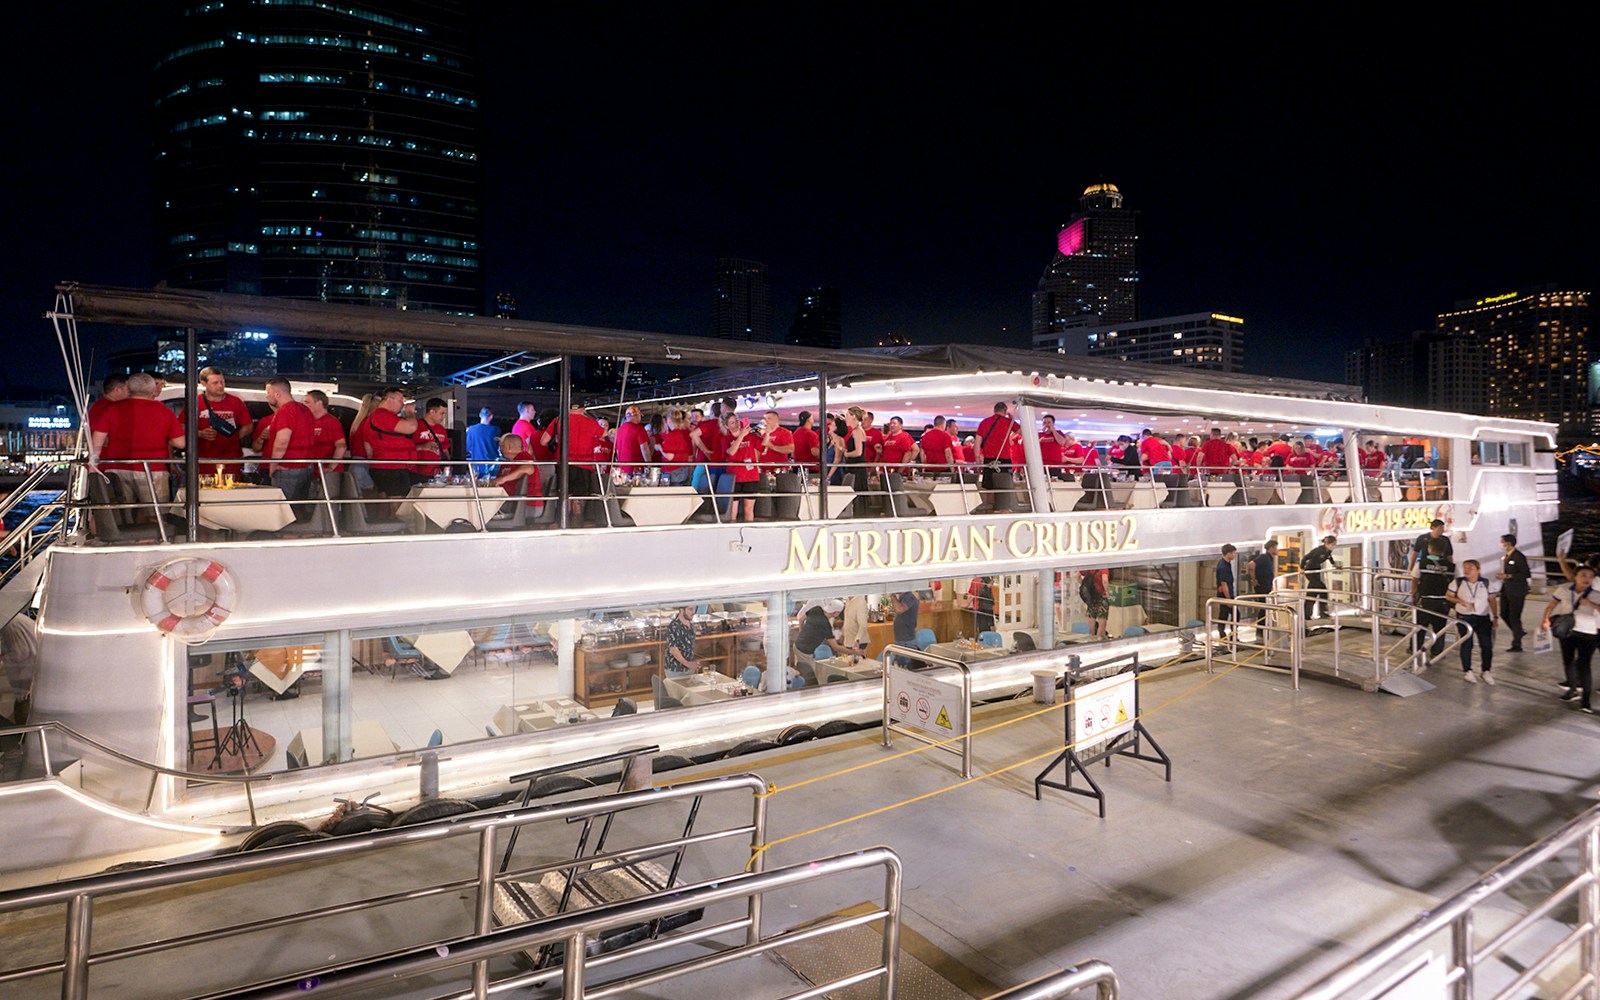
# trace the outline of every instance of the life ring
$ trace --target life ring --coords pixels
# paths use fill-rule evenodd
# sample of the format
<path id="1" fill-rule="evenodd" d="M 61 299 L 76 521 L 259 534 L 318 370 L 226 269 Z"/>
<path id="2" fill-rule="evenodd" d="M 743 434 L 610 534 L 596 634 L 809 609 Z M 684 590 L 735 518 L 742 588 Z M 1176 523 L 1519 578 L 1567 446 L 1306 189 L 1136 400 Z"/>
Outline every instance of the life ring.
<path id="1" fill-rule="evenodd" d="M 193 557 L 170 561 L 151 571 L 142 583 L 141 608 L 147 620 L 161 632 L 187 642 L 203 641 L 224 623 L 237 605 L 237 592 L 232 577 L 222 564 L 203 557 Z"/>

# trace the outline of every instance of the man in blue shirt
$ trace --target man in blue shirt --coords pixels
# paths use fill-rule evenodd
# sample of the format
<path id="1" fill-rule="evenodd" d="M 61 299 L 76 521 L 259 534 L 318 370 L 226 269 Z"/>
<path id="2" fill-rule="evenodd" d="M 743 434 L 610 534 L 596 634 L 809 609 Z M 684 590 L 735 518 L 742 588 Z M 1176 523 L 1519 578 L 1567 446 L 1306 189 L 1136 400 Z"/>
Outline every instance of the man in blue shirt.
<path id="1" fill-rule="evenodd" d="M 1230 600 L 1236 598 L 1234 564 L 1237 547 L 1230 543 L 1222 545 L 1221 556 L 1216 565 L 1215 574 L 1217 584 L 1216 597 Z M 1235 605 L 1222 605 L 1219 615 L 1219 637 L 1226 637 L 1229 632 L 1229 625 L 1235 618 Z"/>
<path id="2" fill-rule="evenodd" d="M 494 474 L 497 466 L 495 460 L 499 457 L 498 440 L 498 433 L 492 423 L 493 415 L 491 408 L 485 407 L 480 410 L 480 422 L 468 428 L 466 432 L 466 449 L 468 458 L 474 462 L 473 470 L 476 475 L 483 476 Z"/>
<path id="3" fill-rule="evenodd" d="M 908 646 L 915 645 L 915 635 L 918 629 L 920 602 L 916 593 L 911 590 L 891 595 L 891 606 L 894 613 L 893 622 L 893 639 L 896 644 Z"/>

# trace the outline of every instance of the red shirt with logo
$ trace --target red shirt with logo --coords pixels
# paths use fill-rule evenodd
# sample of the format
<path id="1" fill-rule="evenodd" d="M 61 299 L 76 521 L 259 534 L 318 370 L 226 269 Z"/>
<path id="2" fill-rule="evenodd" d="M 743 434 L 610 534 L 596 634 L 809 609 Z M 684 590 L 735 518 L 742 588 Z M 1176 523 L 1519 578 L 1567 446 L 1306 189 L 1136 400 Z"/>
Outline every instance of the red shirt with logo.
<path id="1" fill-rule="evenodd" d="M 134 459 L 151 460 L 150 472 L 160 474 L 168 471 L 167 464 L 157 461 L 169 459 L 169 442 L 184 438 L 184 429 L 170 408 L 159 401 L 140 397 L 131 397 L 109 404 L 102 419 L 102 426 L 107 436 L 101 455 L 101 459 Z M 101 468 L 140 471 L 145 467 L 139 464 L 102 462 Z"/>
<path id="2" fill-rule="evenodd" d="M 313 430 L 313 446 L 311 458 L 319 460 L 327 460 L 333 458 L 336 447 L 340 442 L 347 441 L 341 422 L 329 412 L 315 418 Z M 328 467 L 329 473 L 342 471 L 342 464 Z"/>
<path id="3" fill-rule="evenodd" d="M 1063 464 L 1064 448 L 1054 433 L 1044 432 L 1039 436 L 1041 459 L 1047 470 Z"/>
<path id="4" fill-rule="evenodd" d="M 741 439 L 728 437 L 724 445 L 727 468 L 732 472 L 735 482 L 753 482 L 759 480 L 761 471 L 758 466 L 759 454 L 753 434 L 747 434 Z"/>
<path id="5" fill-rule="evenodd" d="M 244 441 L 242 430 L 252 420 L 247 405 L 239 398 L 227 392 L 221 401 L 214 401 L 202 392 L 197 409 L 198 430 L 212 429 L 211 418 L 213 414 L 230 422 L 234 429 L 233 435 L 225 436 L 218 430 L 216 439 L 208 440 L 203 437 L 198 440 L 197 453 L 203 464 L 208 460 L 242 458 Z M 186 407 L 179 415 L 180 423 L 187 418 Z"/>
<path id="6" fill-rule="evenodd" d="M 771 446 L 780 446 L 793 445 L 795 441 L 795 434 L 780 426 L 763 437 L 759 455 L 761 463 L 771 469 L 777 469 L 787 467 L 791 459 L 790 454 L 773 450 Z"/>
<path id="7" fill-rule="evenodd" d="M 902 430 L 896 434 L 888 435 L 884 437 L 882 445 L 882 460 L 885 465 L 903 465 L 907 456 L 915 449 L 916 443 L 908 431 Z"/>
<path id="8" fill-rule="evenodd" d="M 411 462 L 417 457 L 413 435 L 399 432 L 396 428 L 401 416 L 386 408 L 381 407 L 372 411 L 363 427 L 366 432 L 366 440 L 370 447 L 372 460 L 381 462 L 402 461 Z M 380 466 L 379 468 L 392 469 L 397 466 Z"/>
<path id="9" fill-rule="evenodd" d="M 417 430 L 413 436 L 415 452 L 420 459 L 448 460 L 450 456 L 450 444 L 447 428 L 419 418 Z M 435 461 L 414 466 L 413 471 L 420 475 L 432 477 L 440 467 Z"/>

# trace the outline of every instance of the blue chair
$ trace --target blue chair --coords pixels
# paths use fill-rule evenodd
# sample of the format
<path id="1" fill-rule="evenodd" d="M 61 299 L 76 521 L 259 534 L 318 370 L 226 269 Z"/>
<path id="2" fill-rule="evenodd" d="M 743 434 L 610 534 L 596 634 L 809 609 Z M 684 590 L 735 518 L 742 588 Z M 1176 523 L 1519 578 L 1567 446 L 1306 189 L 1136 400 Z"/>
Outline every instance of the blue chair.
<path id="1" fill-rule="evenodd" d="M 746 667 L 742 673 L 741 678 L 744 684 L 748 687 L 755 689 L 760 688 L 762 677 L 762 671 L 758 666 L 751 664 Z"/>
<path id="2" fill-rule="evenodd" d="M 1204 622 L 1199 619 L 1191 619 L 1186 622 L 1184 628 L 1198 628 L 1204 626 Z"/>
<path id="3" fill-rule="evenodd" d="M 936 633 L 931 628 L 919 628 L 914 635 L 914 643 L 919 650 L 924 650 L 937 641 Z"/>
<path id="4" fill-rule="evenodd" d="M 442 730 L 436 728 L 431 734 L 426 744 L 426 748 L 434 748 L 442 745 L 443 741 Z"/>
<path id="5" fill-rule="evenodd" d="M 833 654 L 831 647 L 825 643 L 818 645 L 813 652 L 814 659 L 829 659 Z"/>
<path id="6" fill-rule="evenodd" d="M 1123 637 L 1129 637 L 1147 634 L 1147 630 L 1141 626 L 1133 625 L 1125 628 L 1123 633 Z"/>
<path id="7" fill-rule="evenodd" d="M 806 685 L 806 679 L 797 672 L 789 676 L 787 684 L 788 689 L 792 690 L 802 688 Z"/>
<path id="8" fill-rule="evenodd" d="M 1072 623 L 1071 631 L 1077 634 L 1084 634 L 1086 635 L 1091 633 L 1091 627 L 1089 623 L 1081 622 Z"/>
<path id="9" fill-rule="evenodd" d="M 984 631 L 979 633 L 978 640 L 982 646 L 998 648 L 1004 644 L 1001 636 L 998 632 L 992 631 Z"/>

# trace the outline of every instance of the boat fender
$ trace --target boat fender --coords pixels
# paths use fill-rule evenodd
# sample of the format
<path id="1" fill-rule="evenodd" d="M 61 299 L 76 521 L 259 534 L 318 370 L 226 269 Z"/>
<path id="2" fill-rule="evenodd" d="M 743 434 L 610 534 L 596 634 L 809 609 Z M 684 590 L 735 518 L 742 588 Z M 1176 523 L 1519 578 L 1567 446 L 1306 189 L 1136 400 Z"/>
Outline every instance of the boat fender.
<path id="1" fill-rule="evenodd" d="M 150 572 L 143 582 L 140 597 L 141 609 L 147 620 L 161 632 L 187 642 L 203 641 L 226 621 L 237 605 L 237 591 L 232 576 L 221 563 L 202 557 L 192 557 L 169 561 Z"/>

